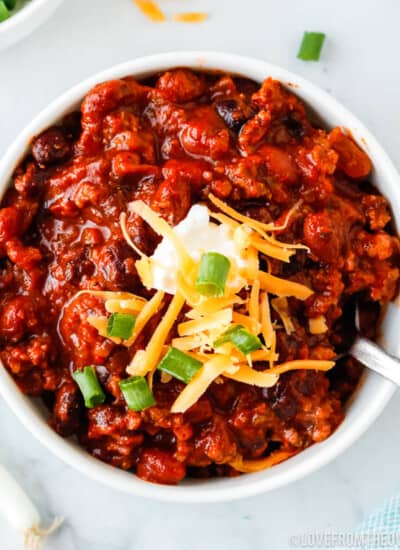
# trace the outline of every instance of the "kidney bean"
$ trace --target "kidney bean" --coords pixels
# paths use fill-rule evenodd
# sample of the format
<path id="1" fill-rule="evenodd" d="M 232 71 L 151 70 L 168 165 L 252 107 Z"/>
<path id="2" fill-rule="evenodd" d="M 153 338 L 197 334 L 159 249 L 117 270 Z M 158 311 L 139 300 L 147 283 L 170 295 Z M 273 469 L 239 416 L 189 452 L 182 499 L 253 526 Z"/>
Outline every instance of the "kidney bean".
<path id="1" fill-rule="evenodd" d="M 55 430 L 60 434 L 65 437 L 71 436 L 79 428 L 82 410 L 81 400 L 78 387 L 71 379 L 70 381 L 64 382 L 60 388 L 56 392 L 52 418 L 51 423 Z"/>
<path id="2" fill-rule="evenodd" d="M 257 149 L 257 154 L 261 156 L 267 168 L 268 174 L 273 178 L 282 183 L 295 184 L 299 182 L 299 173 L 295 162 L 290 154 L 277 147 L 265 144 Z"/>
<path id="3" fill-rule="evenodd" d="M 294 115 L 290 113 L 283 119 L 283 123 L 291 136 L 299 141 L 304 137 L 306 133 L 306 129 L 302 121 L 298 120 Z"/>
<path id="4" fill-rule="evenodd" d="M 237 452 L 237 448 L 234 437 L 226 420 L 215 414 L 211 421 L 201 430 L 199 435 L 196 439 L 196 449 L 201 449 L 205 456 L 209 458 L 212 462 L 221 463 L 228 462 L 234 458 Z"/>
<path id="5" fill-rule="evenodd" d="M 68 114 L 63 118 L 62 123 L 62 127 L 68 139 L 73 140 L 77 139 L 79 137 L 81 130 L 81 114 L 79 111 L 75 111 Z"/>
<path id="6" fill-rule="evenodd" d="M 221 99 L 215 103 L 215 107 L 218 114 L 222 119 L 228 128 L 234 132 L 238 133 L 241 128 L 246 121 L 251 117 L 252 112 L 248 110 L 246 111 L 238 105 L 240 104 L 234 99 Z"/>
<path id="7" fill-rule="evenodd" d="M 332 262 L 338 257 L 341 247 L 341 242 L 339 234 L 341 228 L 336 226 L 326 210 L 321 212 L 308 214 L 305 219 L 303 228 L 304 234 L 305 244 L 310 247 L 311 251 L 320 259 L 328 262 Z"/>
<path id="8" fill-rule="evenodd" d="M 192 203 L 190 185 L 184 180 L 176 182 L 168 180 L 166 180 L 160 184 L 152 200 L 152 207 L 156 210 L 173 226 L 180 222 L 187 214 Z"/>
<path id="9" fill-rule="evenodd" d="M 230 145 L 230 138 L 228 130 L 223 125 L 221 120 L 211 107 L 202 107 L 194 112 L 187 123 L 183 127 L 180 136 L 181 144 L 186 153 L 200 157 L 218 159 L 228 152 Z"/>
<path id="10" fill-rule="evenodd" d="M 174 458 L 170 452 L 158 449 L 145 449 L 141 454 L 139 463 L 136 472 L 139 477 L 147 481 L 155 483 L 174 485 L 180 482 L 186 476 L 186 469 L 185 465 Z"/>
<path id="11" fill-rule="evenodd" d="M 101 248 L 93 252 L 91 260 L 97 266 L 96 277 L 102 288 L 113 290 L 119 289 L 132 288 L 136 286 L 138 281 L 137 274 L 134 264 L 135 263 L 130 248 L 123 241 L 105 245 Z"/>
<path id="12" fill-rule="evenodd" d="M 71 147 L 62 129 L 57 127 L 54 127 L 47 130 L 34 139 L 32 146 L 32 155 L 39 166 L 43 168 L 55 163 L 66 159 L 71 153 Z"/>

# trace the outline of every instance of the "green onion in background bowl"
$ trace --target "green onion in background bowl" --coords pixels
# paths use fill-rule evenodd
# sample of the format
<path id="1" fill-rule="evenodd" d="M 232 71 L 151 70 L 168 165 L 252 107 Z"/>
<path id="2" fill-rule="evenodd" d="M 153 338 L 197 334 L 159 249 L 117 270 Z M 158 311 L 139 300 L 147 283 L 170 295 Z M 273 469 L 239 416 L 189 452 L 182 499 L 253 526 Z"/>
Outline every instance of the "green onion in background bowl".
<path id="1" fill-rule="evenodd" d="M 0 50 L 4 49 L 17 42 L 29 34 L 45 21 L 53 12 L 63 0 L 0 0 Z"/>
<path id="2" fill-rule="evenodd" d="M 4 21 L 10 17 L 23 7 L 27 0 L 23 0 L 19 2 L 16 0 L 0 0 L 0 23 Z"/>

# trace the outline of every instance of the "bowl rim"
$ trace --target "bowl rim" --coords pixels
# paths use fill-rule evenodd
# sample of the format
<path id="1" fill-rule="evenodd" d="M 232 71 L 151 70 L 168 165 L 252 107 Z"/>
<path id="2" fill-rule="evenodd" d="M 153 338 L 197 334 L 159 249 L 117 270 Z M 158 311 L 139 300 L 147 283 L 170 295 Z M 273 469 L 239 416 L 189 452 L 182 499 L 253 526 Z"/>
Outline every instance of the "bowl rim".
<path id="1" fill-rule="evenodd" d="M 11 28 L 24 22 L 36 12 L 45 4 L 52 2 L 54 0 L 31 0 L 28 4 L 24 5 L 15 13 L 11 14 L 11 16 L 0 24 L 0 35 L 7 32 Z"/>
<path id="2" fill-rule="evenodd" d="M 191 482 L 173 486 L 156 485 L 139 479 L 135 476 L 97 460 L 74 444 L 55 433 L 47 424 L 32 400 L 22 394 L 4 367 L 0 364 L 0 393 L 24 426 L 42 443 L 59 458 L 95 480 L 131 495 L 148 497 L 163 501 L 196 503 L 230 501 L 255 495 L 284 486 L 307 475 L 331 461 L 358 439 L 380 414 L 389 401 L 395 390 L 394 384 L 371 372 L 365 373 L 360 386 L 368 406 L 361 407 L 361 399 L 357 399 L 359 390 L 349 405 L 349 413 L 335 432 L 325 441 L 314 445 L 273 468 L 273 475 L 267 474 L 272 470 L 230 478 L 213 479 L 197 483 Z M 395 190 L 395 182 L 399 183 L 399 176 L 392 162 L 377 141 L 359 120 L 326 92 L 296 74 L 262 60 L 227 53 L 202 51 L 185 51 L 181 52 L 171 52 L 136 58 L 101 71 L 74 86 L 48 105 L 17 136 L 0 161 L 0 196 L 4 193 L 14 170 L 25 154 L 33 137 L 55 122 L 81 102 L 85 94 L 97 83 L 110 79 L 132 75 L 138 78 L 175 67 L 184 66 L 197 70 L 219 70 L 223 72 L 241 74 L 258 81 L 270 75 L 296 90 L 301 90 L 300 97 L 306 96 L 321 107 L 324 112 L 333 113 L 346 120 L 348 128 L 357 130 L 363 137 L 363 146 L 367 148 L 374 165 L 377 161 L 396 198 L 396 204 L 400 204 L 400 191 Z M 43 3 L 48 0 L 36 0 Z"/>

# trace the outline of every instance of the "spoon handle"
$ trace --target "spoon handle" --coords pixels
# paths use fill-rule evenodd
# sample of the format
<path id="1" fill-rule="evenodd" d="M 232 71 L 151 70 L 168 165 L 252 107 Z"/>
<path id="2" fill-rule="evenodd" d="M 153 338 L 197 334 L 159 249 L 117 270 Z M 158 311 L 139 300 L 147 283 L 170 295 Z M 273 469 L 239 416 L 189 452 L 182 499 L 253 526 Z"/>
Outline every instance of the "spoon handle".
<path id="1" fill-rule="evenodd" d="M 387 353 L 381 348 L 378 345 L 364 337 L 358 336 L 354 342 L 350 350 L 350 355 L 372 370 L 376 372 L 400 386 L 400 360 Z"/>

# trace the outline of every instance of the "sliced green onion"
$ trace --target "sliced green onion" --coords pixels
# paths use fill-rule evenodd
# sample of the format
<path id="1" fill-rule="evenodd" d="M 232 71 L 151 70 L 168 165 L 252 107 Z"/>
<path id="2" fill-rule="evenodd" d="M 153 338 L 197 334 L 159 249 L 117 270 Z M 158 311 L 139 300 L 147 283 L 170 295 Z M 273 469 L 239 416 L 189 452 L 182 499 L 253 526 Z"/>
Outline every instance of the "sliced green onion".
<path id="1" fill-rule="evenodd" d="M 129 409 L 135 411 L 141 411 L 156 404 L 156 401 L 146 379 L 142 376 L 134 376 L 120 381 L 119 385 Z"/>
<path id="2" fill-rule="evenodd" d="M 230 260 L 224 255 L 214 252 L 209 252 L 202 255 L 198 274 L 196 282 L 196 290 L 202 295 L 210 297 L 220 297 L 224 295 L 226 281 L 230 267 Z"/>
<path id="3" fill-rule="evenodd" d="M 17 1 L 18 0 L 3 0 L 9 10 L 11 10 L 15 8 Z"/>
<path id="4" fill-rule="evenodd" d="M 305 32 L 302 41 L 297 57 L 305 61 L 319 61 L 320 55 L 324 42 L 326 36 L 324 33 L 314 32 Z"/>
<path id="5" fill-rule="evenodd" d="M 10 13 L 4 2 L 5 1 L 0 0 L 0 22 L 2 22 L 9 18 L 11 14 Z"/>
<path id="6" fill-rule="evenodd" d="M 251 333 L 242 325 L 235 325 L 229 329 L 218 339 L 214 342 L 213 346 L 218 347 L 228 342 L 232 343 L 235 347 L 245 355 L 246 355 L 261 348 L 262 344 L 259 338 Z"/>
<path id="7" fill-rule="evenodd" d="M 123 338 L 125 340 L 129 339 L 132 335 L 136 320 L 135 316 L 131 314 L 119 313 L 113 313 L 110 317 L 107 324 L 107 336 Z"/>
<path id="8" fill-rule="evenodd" d="M 92 366 L 88 366 L 81 370 L 77 370 L 72 373 L 72 377 L 78 385 L 84 398 L 85 406 L 88 408 L 92 408 L 103 403 L 105 399 L 105 395 L 99 383 L 95 368 Z"/>
<path id="9" fill-rule="evenodd" d="M 158 365 L 158 369 L 187 384 L 189 383 L 202 365 L 201 362 L 187 354 L 175 348 L 171 347 Z"/>

